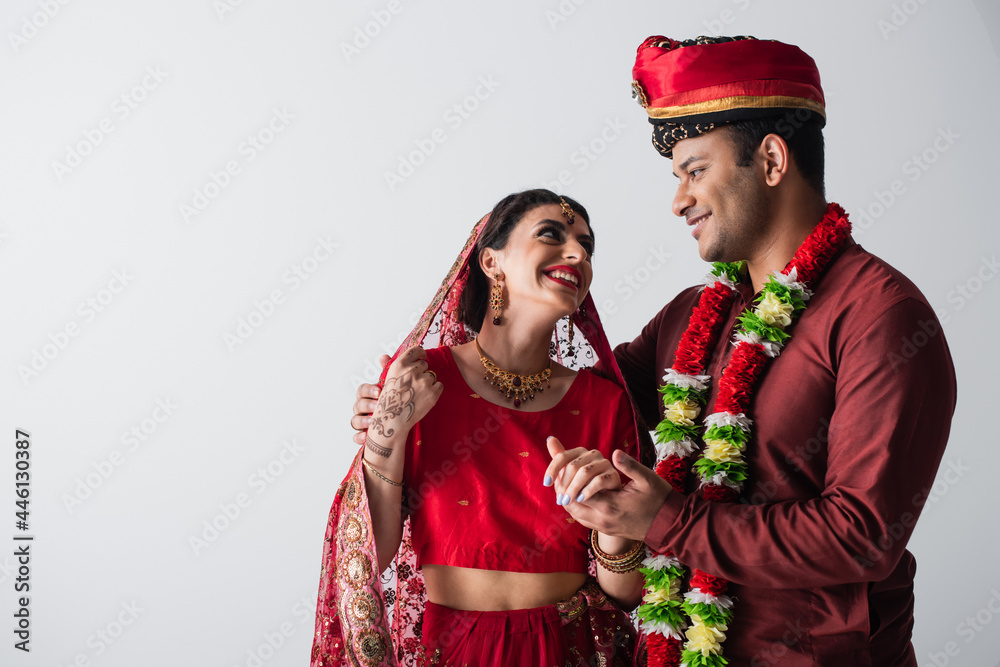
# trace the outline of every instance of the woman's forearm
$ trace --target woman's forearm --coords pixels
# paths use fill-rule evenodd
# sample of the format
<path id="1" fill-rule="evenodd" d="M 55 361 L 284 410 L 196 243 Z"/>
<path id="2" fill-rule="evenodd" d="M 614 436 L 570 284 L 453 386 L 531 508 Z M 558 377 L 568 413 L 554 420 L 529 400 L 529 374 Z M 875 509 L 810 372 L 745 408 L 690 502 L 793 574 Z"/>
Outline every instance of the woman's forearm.
<path id="1" fill-rule="evenodd" d="M 388 567 L 398 550 L 402 536 L 402 483 L 405 455 L 406 433 L 397 431 L 392 437 L 384 438 L 369 436 L 366 442 L 364 456 L 364 473 L 380 573 Z"/>
<path id="2" fill-rule="evenodd" d="M 607 570 L 598 559 L 597 572 L 597 580 L 604 593 L 626 611 L 632 611 L 641 602 L 644 579 L 642 573 L 637 570 L 624 573 L 617 573 Z M 602 551 L 610 555 L 617 556 L 628 552 L 636 547 L 636 542 L 627 539 L 598 534 L 598 543 Z"/>

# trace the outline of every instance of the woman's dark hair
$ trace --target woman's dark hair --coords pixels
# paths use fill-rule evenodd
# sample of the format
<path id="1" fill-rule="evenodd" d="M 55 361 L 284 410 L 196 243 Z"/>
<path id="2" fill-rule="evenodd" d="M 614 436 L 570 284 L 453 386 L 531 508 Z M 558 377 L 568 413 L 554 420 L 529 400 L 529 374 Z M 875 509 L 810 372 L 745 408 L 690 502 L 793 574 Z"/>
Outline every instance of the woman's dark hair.
<path id="1" fill-rule="evenodd" d="M 490 283 L 479 265 L 478 259 L 482 250 L 486 248 L 501 250 L 508 244 L 511 232 L 529 211 L 539 206 L 550 204 L 559 205 L 564 199 L 576 214 L 590 225 L 589 215 L 584 207 L 570 197 L 561 197 L 548 189 L 532 189 L 509 195 L 496 204 L 474 250 L 470 256 L 469 265 L 470 275 L 457 310 L 458 320 L 478 333 L 486 315 L 489 295 Z M 591 228 L 591 236 L 595 235 Z"/>

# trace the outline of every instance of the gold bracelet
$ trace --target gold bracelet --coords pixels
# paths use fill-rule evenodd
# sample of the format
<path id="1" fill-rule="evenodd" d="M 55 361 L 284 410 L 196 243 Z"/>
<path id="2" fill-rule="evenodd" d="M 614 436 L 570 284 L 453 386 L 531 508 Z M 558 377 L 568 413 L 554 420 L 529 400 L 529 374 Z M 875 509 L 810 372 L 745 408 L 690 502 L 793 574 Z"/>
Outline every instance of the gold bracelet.
<path id="1" fill-rule="evenodd" d="M 645 545 L 642 541 L 638 542 L 634 548 L 623 554 L 616 556 L 610 555 L 600 549 L 598 541 L 598 530 L 591 530 L 591 548 L 598 563 L 607 570 L 613 573 L 626 573 L 638 569 L 645 557 Z"/>
<path id="2" fill-rule="evenodd" d="M 372 466 L 366 459 L 362 458 L 362 463 L 365 468 L 374 475 L 378 478 L 391 485 L 397 487 L 401 487 L 404 485 L 400 482 L 396 482 L 388 478 L 383 475 Z"/>

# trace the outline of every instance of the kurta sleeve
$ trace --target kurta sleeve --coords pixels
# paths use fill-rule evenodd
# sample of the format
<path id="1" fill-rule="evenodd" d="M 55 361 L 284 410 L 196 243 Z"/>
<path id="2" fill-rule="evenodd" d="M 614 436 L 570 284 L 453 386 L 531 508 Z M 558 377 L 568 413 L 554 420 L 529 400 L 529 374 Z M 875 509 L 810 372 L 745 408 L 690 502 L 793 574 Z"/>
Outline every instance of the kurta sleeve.
<path id="1" fill-rule="evenodd" d="M 777 588 L 806 588 L 865 581 L 878 581 L 889 575 L 900 559 L 934 478 L 947 441 L 956 398 L 956 382 L 951 357 L 936 317 L 926 303 L 911 297 L 892 304 L 838 352 L 839 366 L 836 370 L 835 406 L 830 420 L 825 485 L 819 497 L 798 501 L 773 502 L 756 505 L 708 502 L 698 496 L 670 493 L 645 539 L 654 550 L 672 549 L 683 562 L 743 585 Z M 789 418 L 794 418 L 795 405 L 788 405 Z"/>

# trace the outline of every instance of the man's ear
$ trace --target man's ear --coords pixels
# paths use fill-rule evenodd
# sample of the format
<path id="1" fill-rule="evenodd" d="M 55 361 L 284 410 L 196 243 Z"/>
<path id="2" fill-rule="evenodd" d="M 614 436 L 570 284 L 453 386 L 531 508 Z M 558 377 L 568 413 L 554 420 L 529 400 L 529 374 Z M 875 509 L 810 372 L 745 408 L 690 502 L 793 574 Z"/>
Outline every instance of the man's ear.
<path id="1" fill-rule="evenodd" d="M 784 139 L 778 135 L 773 133 L 765 136 L 758 149 L 758 154 L 762 160 L 765 182 L 768 186 L 777 186 L 789 171 L 791 159 L 788 146 Z"/>

